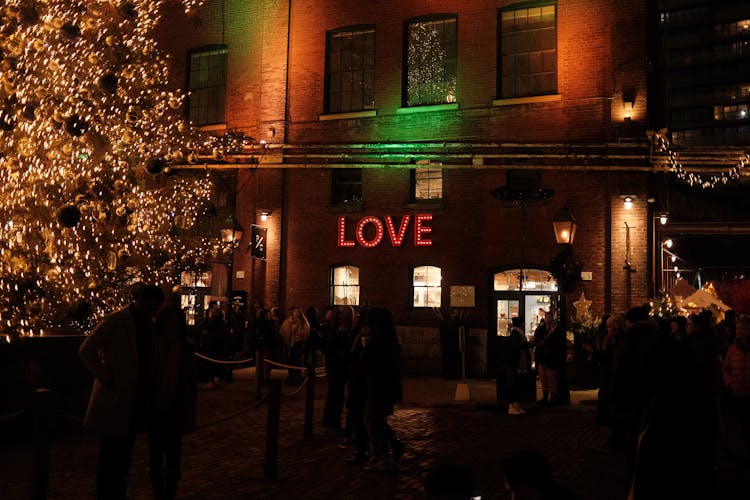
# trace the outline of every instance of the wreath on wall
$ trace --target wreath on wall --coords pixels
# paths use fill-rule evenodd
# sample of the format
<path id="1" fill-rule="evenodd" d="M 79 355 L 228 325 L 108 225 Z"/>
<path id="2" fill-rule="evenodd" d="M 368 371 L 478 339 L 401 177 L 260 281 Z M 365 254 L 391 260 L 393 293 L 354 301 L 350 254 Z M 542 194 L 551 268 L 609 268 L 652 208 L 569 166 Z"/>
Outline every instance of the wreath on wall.
<path id="1" fill-rule="evenodd" d="M 567 293 L 573 290 L 581 280 L 582 263 L 577 260 L 572 250 L 571 246 L 567 245 L 556 254 L 551 263 L 551 272 L 557 282 L 559 293 Z"/>

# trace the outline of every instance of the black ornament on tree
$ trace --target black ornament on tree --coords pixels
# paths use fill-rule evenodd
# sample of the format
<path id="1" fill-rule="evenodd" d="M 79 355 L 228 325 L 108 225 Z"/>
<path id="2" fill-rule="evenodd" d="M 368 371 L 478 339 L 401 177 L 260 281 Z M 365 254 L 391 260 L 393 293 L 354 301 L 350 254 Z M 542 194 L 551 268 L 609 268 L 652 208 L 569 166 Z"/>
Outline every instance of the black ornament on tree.
<path id="1" fill-rule="evenodd" d="M 132 3 L 128 2 L 128 3 L 123 4 L 119 7 L 119 11 L 122 17 L 126 19 L 135 19 L 137 16 L 137 11 L 136 6 Z"/>
<path id="2" fill-rule="evenodd" d="M 24 5 L 20 10 L 20 19 L 23 24 L 28 26 L 38 23 L 39 19 L 39 14 L 37 10 L 31 5 Z"/>
<path id="3" fill-rule="evenodd" d="M 81 212 L 78 206 L 73 204 L 62 207 L 58 212 L 57 217 L 59 222 L 65 227 L 73 227 L 77 225 L 80 220 L 81 216 Z"/>
<path id="4" fill-rule="evenodd" d="M 70 135 L 74 137 L 79 137 L 85 134 L 89 126 L 88 122 L 84 120 L 77 115 L 74 114 L 67 118 L 64 123 L 65 131 Z"/>
<path id="5" fill-rule="evenodd" d="M 115 74 L 111 73 L 107 73 L 101 77 L 98 82 L 100 88 L 105 92 L 111 94 L 115 93 L 117 91 L 118 83 L 118 78 Z"/>
<path id="6" fill-rule="evenodd" d="M 35 112 L 37 108 L 37 103 L 29 103 L 24 106 L 22 113 L 23 118 L 30 121 L 34 121 L 36 118 Z"/>
<path id="7" fill-rule="evenodd" d="M 166 162 L 164 158 L 159 156 L 149 158 L 146 163 L 146 169 L 148 173 L 155 175 L 161 173 L 164 169 Z"/>
<path id="8" fill-rule="evenodd" d="M 67 37 L 71 39 L 77 38 L 81 33 L 80 28 L 76 25 L 70 22 L 66 22 L 61 28 L 61 32 Z"/>

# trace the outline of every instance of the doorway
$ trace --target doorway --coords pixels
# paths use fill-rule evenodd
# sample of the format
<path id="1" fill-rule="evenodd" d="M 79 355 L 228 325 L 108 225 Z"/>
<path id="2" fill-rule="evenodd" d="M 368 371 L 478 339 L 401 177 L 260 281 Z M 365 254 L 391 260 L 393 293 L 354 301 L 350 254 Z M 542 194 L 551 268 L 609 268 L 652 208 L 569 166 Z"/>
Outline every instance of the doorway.
<path id="1" fill-rule="evenodd" d="M 511 318 L 520 317 L 523 322 L 524 333 L 528 341 L 533 340 L 533 335 L 542 318 L 540 310 L 547 311 L 551 310 L 558 311 L 559 307 L 559 297 L 556 281 L 549 271 L 542 269 L 523 269 L 523 277 L 519 268 L 498 271 L 491 274 L 492 282 L 489 318 L 491 322 L 488 332 L 487 353 L 488 376 L 496 375 L 497 365 L 496 361 L 504 344 L 504 338 L 508 336 L 511 328 Z"/>

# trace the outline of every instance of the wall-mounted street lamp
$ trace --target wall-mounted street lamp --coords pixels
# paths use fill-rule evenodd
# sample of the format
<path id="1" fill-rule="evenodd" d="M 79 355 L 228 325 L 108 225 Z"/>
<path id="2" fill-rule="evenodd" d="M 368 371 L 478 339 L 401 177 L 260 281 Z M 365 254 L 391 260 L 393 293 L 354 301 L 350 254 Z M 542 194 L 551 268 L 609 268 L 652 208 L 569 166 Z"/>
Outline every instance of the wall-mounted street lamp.
<path id="1" fill-rule="evenodd" d="M 668 222 L 668 215 L 666 212 L 662 212 L 658 217 L 659 221 L 661 225 L 666 225 Z"/>
<path id="2" fill-rule="evenodd" d="M 633 196 L 628 195 L 623 197 L 623 201 L 625 210 L 631 210 L 633 207 L 633 205 L 635 197 Z"/>
<path id="3" fill-rule="evenodd" d="M 267 210 L 264 210 L 260 212 L 260 220 L 264 222 L 267 221 L 269 216 L 270 216 L 271 212 Z"/>
<path id="4" fill-rule="evenodd" d="M 225 220 L 220 229 L 220 234 L 222 242 L 230 244 L 234 247 L 239 244 L 242 238 L 244 231 L 243 227 L 236 221 L 232 215 L 229 215 Z"/>
<path id="5" fill-rule="evenodd" d="M 575 218 L 568 207 L 562 207 L 555 215 L 552 222 L 556 241 L 559 244 L 572 244 L 574 239 L 577 226 Z"/>

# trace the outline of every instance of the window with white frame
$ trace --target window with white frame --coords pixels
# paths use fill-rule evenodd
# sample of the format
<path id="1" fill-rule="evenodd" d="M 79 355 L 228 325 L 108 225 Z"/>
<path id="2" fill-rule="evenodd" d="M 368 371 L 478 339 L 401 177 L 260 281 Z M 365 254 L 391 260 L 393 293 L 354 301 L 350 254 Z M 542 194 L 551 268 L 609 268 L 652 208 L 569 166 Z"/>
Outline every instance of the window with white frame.
<path id="1" fill-rule="evenodd" d="M 441 302 L 442 288 L 441 284 L 442 276 L 442 272 L 440 267 L 432 266 L 418 266 L 413 269 L 412 283 L 413 291 L 413 307 L 441 307 Z"/>
<path id="2" fill-rule="evenodd" d="M 414 106 L 451 103 L 456 102 L 457 58 L 457 19 L 454 15 L 445 17 L 411 21 L 407 25 L 406 54 L 406 70 L 404 100 L 404 106 Z"/>
<path id="3" fill-rule="evenodd" d="M 227 58 L 228 50 L 226 46 L 215 46 L 207 48 L 201 48 L 191 51 L 189 59 L 189 118 L 196 126 L 219 124 L 226 123 L 226 95 L 227 73 Z"/>
<path id="4" fill-rule="evenodd" d="M 375 70 L 375 29 L 366 25 L 366 27 L 346 28 L 329 32 L 327 36 L 326 83 L 326 90 L 325 113 L 340 113 L 360 111 L 375 108 L 375 94 L 374 90 Z"/>
<path id="5" fill-rule="evenodd" d="M 417 168 L 412 170 L 411 181 L 412 179 L 412 197 L 413 201 L 433 200 L 438 200 L 443 198 L 443 172 L 442 168 L 427 167 L 429 168 Z"/>
<path id="6" fill-rule="evenodd" d="M 330 300 L 331 305 L 350 305 L 354 306 L 359 305 L 360 291 L 360 274 L 358 266 L 345 265 L 341 266 L 331 267 Z"/>
<path id="7" fill-rule="evenodd" d="M 500 72 L 498 80 L 499 88 L 498 94 L 501 99 L 553 94 L 557 93 L 557 81 L 556 4 L 552 2 L 540 2 L 525 8 L 507 8 L 499 10 L 498 65 Z"/>

